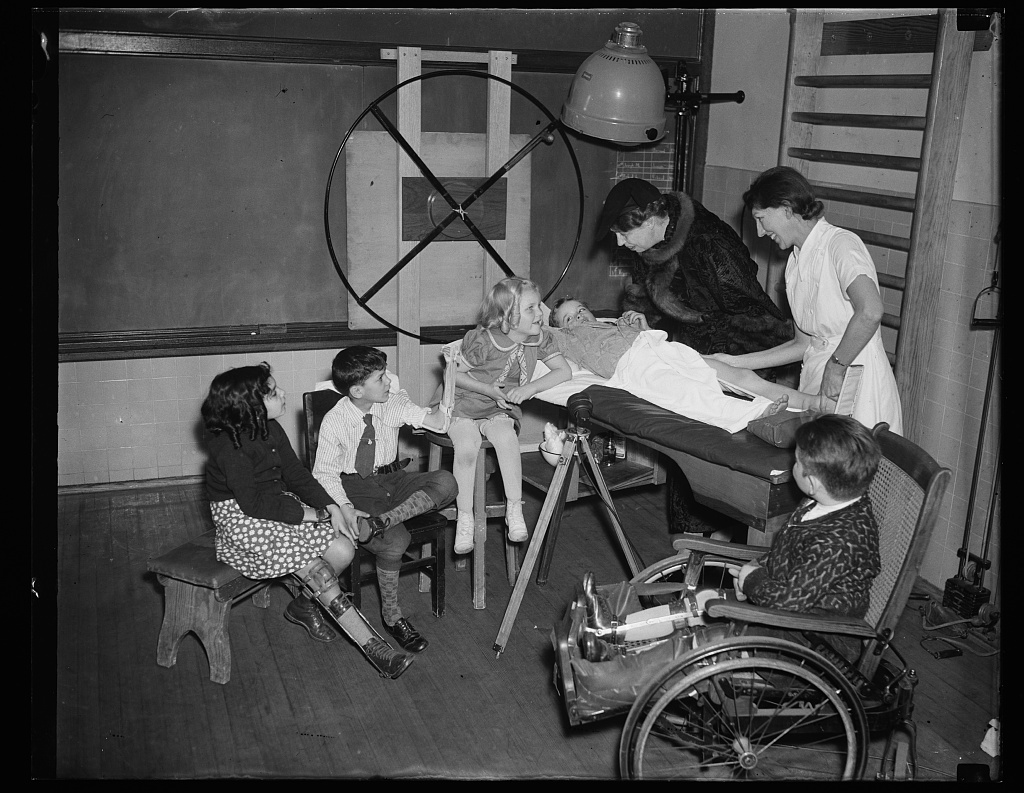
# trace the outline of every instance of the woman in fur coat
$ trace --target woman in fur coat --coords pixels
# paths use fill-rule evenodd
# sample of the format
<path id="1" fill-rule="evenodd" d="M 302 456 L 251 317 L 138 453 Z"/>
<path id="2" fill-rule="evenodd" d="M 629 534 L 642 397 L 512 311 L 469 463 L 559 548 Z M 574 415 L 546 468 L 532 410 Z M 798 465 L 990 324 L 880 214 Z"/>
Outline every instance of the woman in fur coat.
<path id="1" fill-rule="evenodd" d="M 757 266 L 736 231 L 688 195 L 680 192 L 663 193 L 643 179 L 629 178 L 616 183 L 606 199 L 599 223 L 599 236 L 614 232 L 617 244 L 631 251 L 632 282 L 626 289 L 621 309 L 644 313 L 650 326 L 665 331 L 672 341 L 681 342 L 706 355 L 721 353 L 737 355 L 769 349 L 794 338 L 793 324 L 768 296 L 757 279 Z M 672 531 L 724 535 L 741 528 L 738 523 L 696 503 L 687 479 L 677 470 L 668 474 L 669 519 Z M 778 370 L 765 370 L 757 373 L 769 380 L 777 380 Z"/>
<path id="2" fill-rule="evenodd" d="M 630 178 L 616 184 L 605 201 L 598 232 L 614 232 L 618 245 L 632 251 L 632 283 L 626 289 L 621 309 L 643 312 L 651 326 L 666 331 L 672 341 L 682 342 L 703 354 L 724 353 L 735 355 L 768 349 L 793 338 L 793 325 L 767 295 L 757 279 L 757 266 L 743 242 L 730 226 L 685 193 L 662 193 L 653 185 L 641 179 Z"/>

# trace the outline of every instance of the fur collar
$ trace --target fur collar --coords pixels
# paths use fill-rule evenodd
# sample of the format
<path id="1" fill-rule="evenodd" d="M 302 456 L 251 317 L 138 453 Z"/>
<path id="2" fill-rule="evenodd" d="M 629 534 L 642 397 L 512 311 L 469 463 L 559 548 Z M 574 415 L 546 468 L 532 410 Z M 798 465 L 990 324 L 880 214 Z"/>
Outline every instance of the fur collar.
<path id="1" fill-rule="evenodd" d="M 669 225 L 666 229 L 666 239 L 641 254 L 642 258 L 649 264 L 661 264 L 676 256 L 684 247 L 695 216 L 694 202 L 689 196 L 681 192 L 666 193 L 668 200 Z"/>

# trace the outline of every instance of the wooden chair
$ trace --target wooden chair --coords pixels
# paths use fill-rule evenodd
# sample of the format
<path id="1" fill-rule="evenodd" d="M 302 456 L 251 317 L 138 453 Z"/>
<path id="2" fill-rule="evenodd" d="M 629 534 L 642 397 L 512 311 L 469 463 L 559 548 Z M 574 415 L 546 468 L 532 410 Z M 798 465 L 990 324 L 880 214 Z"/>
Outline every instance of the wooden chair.
<path id="1" fill-rule="evenodd" d="M 412 539 L 410 547 L 420 546 L 420 557 L 414 557 L 407 552 L 401 568 L 402 573 L 415 571 L 419 573 L 419 592 L 431 591 L 432 609 L 435 616 L 443 616 L 445 609 L 445 568 L 446 528 L 449 518 L 441 511 L 429 511 L 403 522 Z M 316 457 L 320 426 L 324 416 L 342 398 L 338 392 L 331 390 L 319 390 L 303 394 L 307 466 L 312 470 Z M 362 585 L 376 579 L 376 573 L 372 567 L 364 571 L 362 563 L 369 554 L 357 544 L 353 560 L 347 572 L 354 605 L 359 609 L 361 600 L 360 591 Z"/>
<path id="2" fill-rule="evenodd" d="M 475 521 L 472 560 L 473 605 L 476 610 L 486 608 L 485 565 L 485 549 L 488 519 L 505 517 L 505 503 L 503 494 L 494 494 L 488 499 L 486 468 L 487 451 L 494 446 L 484 438 L 476 462 L 473 494 L 474 514 Z M 441 408 L 450 411 L 454 398 L 456 356 L 461 345 L 461 340 L 445 345 L 442 349 L 445 361 L 445 367 Z M 428 470 L 437 470 L 441 469 L 443 450 L 453 448 L 452 441 L 447 435 L 425 430 L 424 434 L 430 442 Z M 520 569 L 517 544 L 510 542 L 503 531 L 505 543 L 506 571 L 510 587 L 514 585 Z M 454 505 L 441 511 L 449 520 L 456 521 L 457 511 Z M 465 569 L 465 559 L 459 559 L 456 563 L 456 569 Z"/>

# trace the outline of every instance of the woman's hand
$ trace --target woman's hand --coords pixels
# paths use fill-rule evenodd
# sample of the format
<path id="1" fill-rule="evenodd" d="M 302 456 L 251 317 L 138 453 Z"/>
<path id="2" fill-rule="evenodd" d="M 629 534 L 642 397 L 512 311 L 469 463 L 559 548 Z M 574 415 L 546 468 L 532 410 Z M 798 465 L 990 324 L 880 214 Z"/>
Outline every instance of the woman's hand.
<path id="1" fill-rule="evenodd" d="M 829 359 L 824 368 L 821 386 L 819 390 L 819 395 L 823 396 L 832 401 L 838 401 L 844 378 L 846 372 L 848 367 L 837 364 Z"/>

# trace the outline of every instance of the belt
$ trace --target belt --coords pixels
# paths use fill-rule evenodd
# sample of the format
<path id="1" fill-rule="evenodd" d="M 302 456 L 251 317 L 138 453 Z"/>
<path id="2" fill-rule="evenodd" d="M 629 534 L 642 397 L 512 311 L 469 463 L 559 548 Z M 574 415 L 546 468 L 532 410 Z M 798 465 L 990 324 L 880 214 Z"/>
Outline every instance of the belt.
<path id="1" fill-rule="evenodd" d="M 389 474 L 402 469 L 408 466 L 413 458 L 404 458 L 382 466 L 375 467 L 371 476 L 382 475 Z M 356 473 L 345 473 L 340 476 L 343 478 L 360 476 Z"/>

